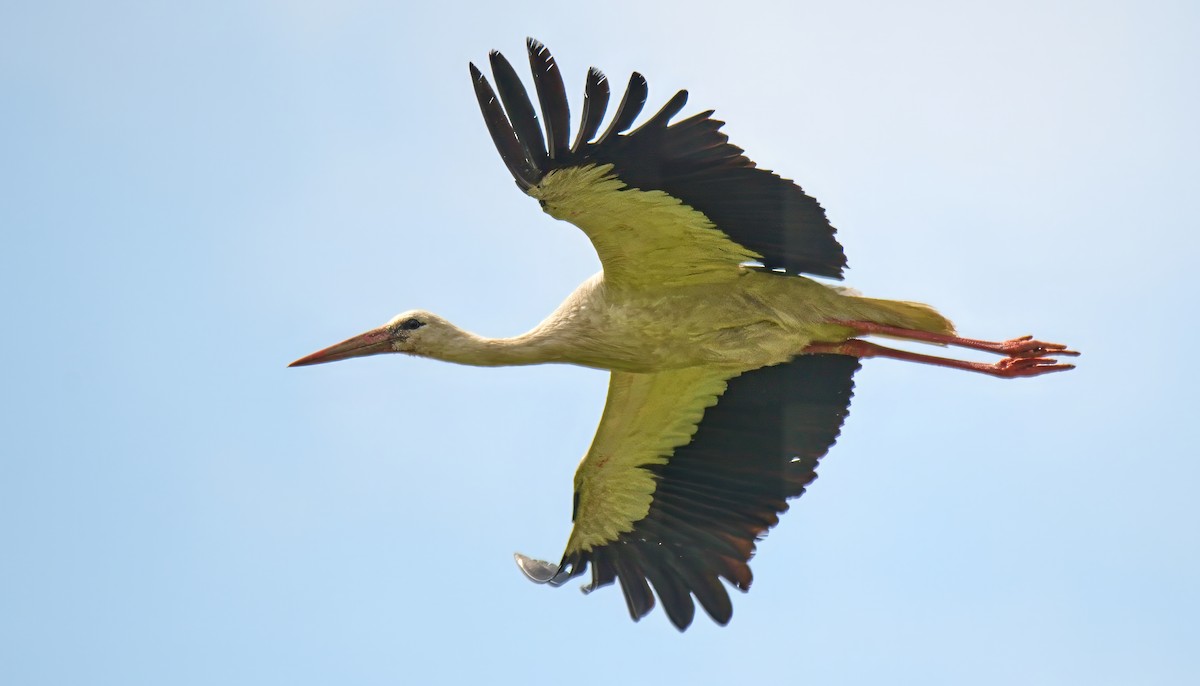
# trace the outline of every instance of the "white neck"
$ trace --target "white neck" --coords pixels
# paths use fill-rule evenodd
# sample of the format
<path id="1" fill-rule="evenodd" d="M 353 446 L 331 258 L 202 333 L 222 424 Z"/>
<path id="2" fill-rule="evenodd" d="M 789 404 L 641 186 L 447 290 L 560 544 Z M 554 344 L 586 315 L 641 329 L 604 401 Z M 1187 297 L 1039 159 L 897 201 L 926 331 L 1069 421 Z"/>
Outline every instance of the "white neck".
<path id="1" fill-rule="evenodd" d="M 448 362 L 477 366 L 508 366 L 537 364 L 562 361 L 561 356 L 554 351 L 555 345 L 548 335 L 539 335 L 539 329 L 511 338 L 486 338 L 456 328 L 451 336 L 418 352 L 423 355 Z"/>

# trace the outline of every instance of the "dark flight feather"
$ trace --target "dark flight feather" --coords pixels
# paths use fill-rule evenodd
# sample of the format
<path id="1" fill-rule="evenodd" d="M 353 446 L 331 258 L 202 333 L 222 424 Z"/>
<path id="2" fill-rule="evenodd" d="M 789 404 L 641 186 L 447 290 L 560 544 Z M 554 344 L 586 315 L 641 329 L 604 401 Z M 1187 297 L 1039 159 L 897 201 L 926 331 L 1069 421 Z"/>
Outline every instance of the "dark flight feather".
<path id="1" fill-rule="evenodd" d="M 474 64 L 469 64 L 478 102 L 489 131 L 502 159 L 519 186 L 524 190 L 535 187 L 544 174 L 528 158 L 494 92 L 486 79 Z"/>
<path id="2" fill-rule="evenodd" d="M 589 68 L 585 88 L 585 94 L 580 128 L 575 141 L 572 146 L 572 152 L 579 150 L 582 146 L 590 142 L 599 129 L 605 113 L 610 95 L 608 81 L 604 74 L 595 68 Z"/>
<path id="3" fill-rule="evenodd" d="M 569 153 L 569 137 L 570 121 L 568 100 L 561 74 L 553 57 L 545 46 L 530 37 L 527 41 L 528 54 L 536 88 L 543 112 L 549 155 L 553 160 Z"/>
<path id="4" fill-rule="evenodd" d="M 538 168 L 543 168 L 549 163 L 549 155 L 538 118 L 525 88 L 515 70 L 503 55 L 496 51 L 492 51 L 489 56 L 499 95 L 515 134 L 525 151 L 528 159 Z"/>
<path id="5" fill-rule="evenodd" d="M 600 146 L 604 144 L 612 137 L 622 133 L 629 129 L 643 108 L 648 97 L 648 84 L 644 76 L 635 71 L 631 76 L 613 119 L 609 126 L 601 137 L 596 141 L 595 145 Z"/>

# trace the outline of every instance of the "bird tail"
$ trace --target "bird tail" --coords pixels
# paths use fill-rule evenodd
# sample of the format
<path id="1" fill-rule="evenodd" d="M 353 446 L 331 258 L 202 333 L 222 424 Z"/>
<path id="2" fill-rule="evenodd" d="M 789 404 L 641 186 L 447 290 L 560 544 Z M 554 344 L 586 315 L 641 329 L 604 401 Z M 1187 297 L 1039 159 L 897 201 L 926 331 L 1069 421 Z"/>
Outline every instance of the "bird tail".
<path id="1" fill-rule="evenodd" d="M 856 298 L 864 305 L 868 306 L 872 313 L 869 319 L 879 324 L 940 334 L 955 335 L 955 329 L 953 323 L 928 305 L 914 302 L 867 298 Z"/>

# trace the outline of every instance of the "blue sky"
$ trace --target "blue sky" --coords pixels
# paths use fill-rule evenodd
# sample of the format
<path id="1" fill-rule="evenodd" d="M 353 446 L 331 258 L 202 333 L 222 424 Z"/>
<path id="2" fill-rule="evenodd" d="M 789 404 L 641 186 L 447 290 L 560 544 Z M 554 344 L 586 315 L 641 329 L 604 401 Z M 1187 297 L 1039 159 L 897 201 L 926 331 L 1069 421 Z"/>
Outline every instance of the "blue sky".
<path id="1" fill-rule="evenodd" d="M 385 2 L 46 3 L 0 9 L 0 283 L 4 306 L 0 481 L 0 682 L 18 684 L 504 683 L 555 678 L 577 683 L 669 683 L 1184 684 L 1200 672 L 1200 512 L 1194 426 L 1197 238 L 1199 11 L 1189 2 L 428 4 L 415 10 Z M 1074 373 L 1013 382 L 887 361 L 866 361 L 846 428 L 813 486 L 760 548 L 753 591 L 736 597 L 733 623 L 720 629 L 702 617 L 680 636 L 660 611 L 633 625 L 616 588 L 589 595 L 529 585 L 511 563 L 514 550 L 554 560 L 568 536 L 572 475 L 599 418 L 607 375 L 569 366 L 481 370 L 395 356 L 290 370 L 286 362 L 419 306 L 488 336 L 523 332 L 599 266 L 584 236 L 519 194 L 492 147 L 474 101 L 465 64 L 498 47 L 518 62 L 525 35 L 544 40 L 563 66 L 576 111 L 589 64 L 622 82 L 634 68 L 649 77 L 652 104 L 688 87 L 690 113 L 715 107 L 733 140 L 762 165 L 796 179 L 826 207 L 851 260 L 847 283 L 868 294 L 932 302 L 971 336 L 999 338 L 1031 332 L 1085 351 Z"/>

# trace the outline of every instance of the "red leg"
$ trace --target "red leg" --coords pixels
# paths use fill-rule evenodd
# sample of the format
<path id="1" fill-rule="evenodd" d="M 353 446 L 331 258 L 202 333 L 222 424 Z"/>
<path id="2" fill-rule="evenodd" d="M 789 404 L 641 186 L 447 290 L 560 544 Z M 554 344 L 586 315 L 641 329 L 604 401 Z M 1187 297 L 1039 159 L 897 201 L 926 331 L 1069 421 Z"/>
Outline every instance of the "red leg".
<path id="1" fill-rule="evenodd" d="M 857 339 L 851 339 L 842 343 L 822 344 L 814 344 L 807 347 L 804 353 L 829 353 L 853 356 L 861 358 L 872 357 L 884 357 L 982 373 L 1002 378 L 1011 378 L 1035 376 L 1042 374 L 1069 370 L 1075 367 L 1070 364 L 1063 364 L 1052 358 L 1023 356 L 1009 357 L 992 364 L 943 358 L 889 348 Z"/>
<path id="2" fill-rule="evenodd" d="M 1067 349 L 1066 345 L 1037 341 L 1028 335 L 1001 342 L 994 342 L 895 327 L 864 321 L 834 321 L 833 323 L 854 329 L 857 334 L 876 334 L 911 340 L 955 346 L 998 354 L 1013 358 L 1034 358 L 1049 355 L 1079 356 L 1078 352 Z"/>

